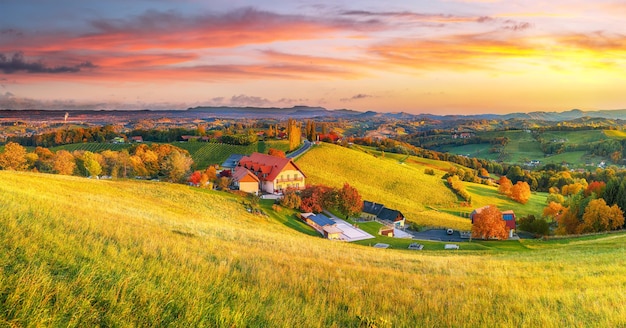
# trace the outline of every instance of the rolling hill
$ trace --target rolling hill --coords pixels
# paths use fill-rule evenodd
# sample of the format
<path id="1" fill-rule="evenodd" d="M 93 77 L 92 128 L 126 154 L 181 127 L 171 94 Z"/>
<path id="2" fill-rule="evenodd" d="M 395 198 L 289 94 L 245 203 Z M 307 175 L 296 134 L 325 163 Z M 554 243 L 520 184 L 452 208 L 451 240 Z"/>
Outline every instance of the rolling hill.
<path id="1" fill-rule="evenodd" d="M 458 198 L 444 183 L 442 177 L 449 167 L 458 165 L 411 156 L 387 153 L 382 157 L 380 152 L 357 146 L 350 149 L 323 143 L 315 147 L 297 160 L 297 164 L 307 174 L 307 184 L 323 184 L 339 187 L 346 182 L 358 189 L 364 199 L 384 204 L 391 208 L 397 209 L 404 213 L 408 220 L 424 226 L 447 227 L 469 231 L 471 227 L 469 220 L 449 213 L 461 213 L 470 212 L 473 208 L 493 204 L 503 210 L 512 209 L 523 215 L 541 213 L 547 194 L 535 193 L 527 205 L 518 204 L 497 193 L 497 188 L 471 183 L 464 183 L 474 202 L 472 207 L 458 207 Z M 435 169 L 435 176 L 423 173 L 426 168 Z"/>
<path id="2" fill-rule="evenodd" d="M 4 326 L 133 326 L 290 327 L 519 326 L 561 327 L 565 326 L 612 327 L 626 325 L 626 292 L 626 235 L 619 234 L 572 240 L 486 243 L 499 246 L 490 251 L 432 251 L 384 250 L 350 244 L 332 242 L 297 231 L 284 222 L 292 214 L 285 210 L 266 217 L 247 213 L 239 198 L 229 194 L 164 183 L 129 181 L 102 181 L 73 177 L 0 171 L 0 324 Z"/>

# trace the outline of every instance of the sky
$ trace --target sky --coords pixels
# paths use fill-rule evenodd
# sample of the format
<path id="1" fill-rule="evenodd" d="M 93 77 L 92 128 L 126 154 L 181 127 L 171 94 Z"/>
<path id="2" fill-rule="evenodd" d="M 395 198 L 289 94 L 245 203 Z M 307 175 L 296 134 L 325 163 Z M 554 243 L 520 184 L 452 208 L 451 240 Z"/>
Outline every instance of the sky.
<path id="1" fill-rule="evenodd" d="M 83 109 L 184 109 L 196 106 L 229 106 L 290 107 L 298 105 L 321 106 L 330 109 L 346 108 L 364 111 L 455 114 L 614 109 L 626 109 L 626 2 L 562 0 L 538 1 L 460 0 L 399 1 L 253 0 L 184 0 L 180 1 L 142 0 L 73 1 L 65 0 L 0 0 L 0 108 Z"/>

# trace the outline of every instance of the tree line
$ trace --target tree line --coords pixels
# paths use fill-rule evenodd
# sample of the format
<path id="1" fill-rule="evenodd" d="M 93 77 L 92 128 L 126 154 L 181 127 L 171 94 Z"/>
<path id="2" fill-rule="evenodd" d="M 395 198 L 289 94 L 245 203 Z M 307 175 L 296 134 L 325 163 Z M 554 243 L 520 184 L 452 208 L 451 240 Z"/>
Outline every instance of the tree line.
<path id="1" fill-rule="evenodd" d="M 98 177 L 103 176 L 109 176 L 113 178 L 129 178 L 164 179 L 171 182 L 184 182 L 190 171 L 193 164 L 193 160 L 187 151 L 168 144 L 141 144 L 132 146 L 128 149 L 117 151 L 107 150 L 97 153 L 80 150 L 70 152 L 66 150 L 61 150 L 54 152 L 47 148 L 38 146 L 32 152 L 28 152 L 25 147 L 13 142 L 9 142 L 5 146 L 4 150 L 0 155 L 0 169 L 22 171 L 29 171 L 67 175 L 88 176 Z"/>

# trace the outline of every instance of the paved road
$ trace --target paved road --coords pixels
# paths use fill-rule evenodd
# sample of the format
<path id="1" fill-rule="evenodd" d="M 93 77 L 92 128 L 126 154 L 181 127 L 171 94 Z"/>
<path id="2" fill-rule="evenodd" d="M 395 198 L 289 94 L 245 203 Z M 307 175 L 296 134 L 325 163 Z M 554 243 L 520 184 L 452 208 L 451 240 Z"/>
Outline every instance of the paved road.
<path id="1" fill-rule="evenodd" d="M 459 232 L 455 230 L 452 235 L 448 235 L 445 229 L 434 229 L 432 230 L 428 230 L 420 232 L 411 232 L 414 239 L 428 240 L 437 241 L 446 241 L 457 242 L 470 241 L 467 239 L 461 239 Z"/>
<path id="2" fill-rule="evenodd" d="M 312 144 L 310 141 L 306 140 L 305 139 L 303 146 L 293 152 L 290 153 L 286 155 L 287 158 L 292 159 L 293 159 L 301 155 L 307 151 L 311 148 Z"/>

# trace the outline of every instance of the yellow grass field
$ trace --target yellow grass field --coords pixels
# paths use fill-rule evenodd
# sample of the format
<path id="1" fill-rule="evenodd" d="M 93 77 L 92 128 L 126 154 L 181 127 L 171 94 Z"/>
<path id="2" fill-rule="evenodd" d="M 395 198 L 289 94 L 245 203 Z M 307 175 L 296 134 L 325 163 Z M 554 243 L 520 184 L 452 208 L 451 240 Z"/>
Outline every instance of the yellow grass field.
<path id="1" fill-rule="evenodd" d="M 524 205 L 515 202 L 499 194 L 496 188 L 478 184 L 464 182 L 466 189 L 472 196 L 472 207 L 458 207 L 457 196 L 452 193 L 441 178 L 445 174 L 445 170 L 453 166 L 449 163 L 396 154 L 387 154 L 383 157 L 377 152 L 359 147 L 355 150 L 328 144 L 317 145 L 296 162 L 307 175 L 307 183 L 316 184 L 320 183 L 340 187 L 345 181 L 357 188 L 364 199 L 381 203 L 391 208 L 400 209 L 410 221 L 426 226 L 447 227 L 464 230 L 472 229 L 469 220 L 449 213 L 456 214 L 470 212 L 475 208 L 493 204 L 504 210 L 513 209 L 517 213 L 524 216 L 530 214 L 540 215 L 545 204 L 546 194 L 540 193 L 534 194 L 528 204 Z M 436 174 L 432 176 L 424 173 L 425 168 L 433 168 Z"/>
<path id="2" fill-rule="evenodd" d="M 181 185 L 132 181 L 102 181 L 73 177 L 0 171 L 0 326 L 42 326 L 87 327 L 102 326 L 245 327 L 463 327 L 618 327 L 626 324 L 626 234 L 615 234 L 581 241 L 527 242 L 509 251 L 458 251 L 432 251 L 384 250 L 351 244 L 333 242 L 298 232 L 275 219 L 248 213 L 238 197 L 218 192 L 209 192 Z"/>

